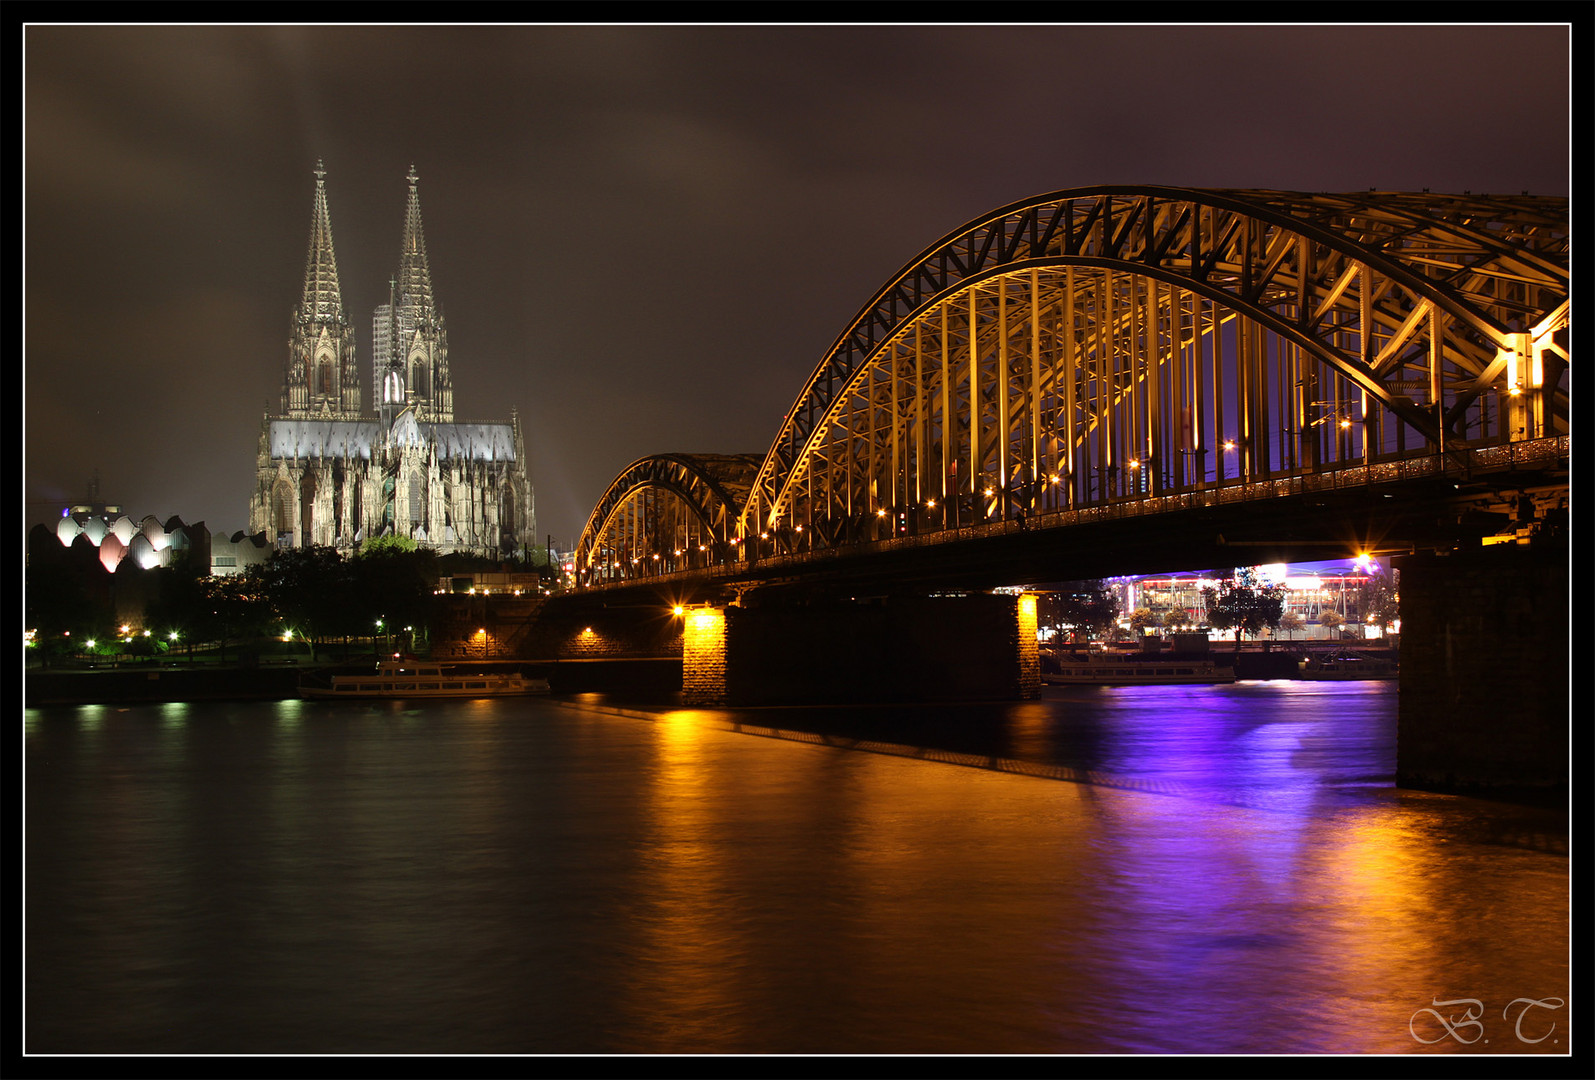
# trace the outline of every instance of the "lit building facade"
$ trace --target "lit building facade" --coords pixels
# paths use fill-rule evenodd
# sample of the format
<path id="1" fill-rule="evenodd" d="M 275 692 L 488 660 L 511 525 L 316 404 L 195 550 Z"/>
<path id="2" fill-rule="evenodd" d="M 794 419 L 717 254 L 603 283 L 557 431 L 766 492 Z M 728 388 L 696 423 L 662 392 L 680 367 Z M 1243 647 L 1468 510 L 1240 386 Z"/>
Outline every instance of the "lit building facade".
<path id="1" fill-rule="evenodd" d="M 1262 566 L 1252 568 L 1259 585 L 1282 587 L 1283 615 L 1298 615 L 1306 625 L 1303 636 L 1315 636 L 1311 624 L 1317 624 L 1325 613 L 1332 612 L 1339 617 L 1338 626 L 1359 615 L 1358 604 L 1360 591 L 1371 579 L 1365 566 L 1344 569 L 1289 572 L 1283 567 Z M 1223 582 L 1209 574 L 1176 574 L 1117 579 L 1111 584 L 1120 594 L 1120 624 L 1127 626 L 1129 615 L 1140 607 L 1158 612 L 1185 611 L 1192 627 L 1205 624 L 1206 610 L 1203 589 L 1218 589 Z"/>
<path id="2" fill-rule="evenodd" d="M 124 565 L 147 569 L 169 566 L 176 557 L 191 551 L 207 562 L 211 559 L 211 537 L 204 523 L 187 524 L 175 516 L 163 521 L 150 514 L 135 522 L 120 506 L 100 501 L 97 475 L 90 484 L 87 501 L 64 508 L 52 529 L 36 525 L 30 533 L 29 552 L 42 551 L 41 537 L 47 532 L 53 535 L 62 547 L 70 548 L 81 542 L 91 545 L 99 562 L 107 572 L 115 573 Z"/>
<path id="3" fill-rule="evenodd" d="M 263 417 L 249 531 L 265 533 L 277 547 L 324 545 L 348 552 L 370 537 L 403 536 L 444 554 L 456 552 L 506 558 L 528 548 L 536 538 L 535 512 L 518 415 L 513 410 L 508 423 L 456 422 L 445 324 L 433 293 L 420 212 L 417 173 L 411 168 L 398 271 L 389 282 L 389 300 L 374 313 L 372 380 L 374 416 L 363 412 L 352 321 L 341 299 L 323 169 L 318 161 L 310 238 L 302 297 L 293 315 L 279 415 Z"/>

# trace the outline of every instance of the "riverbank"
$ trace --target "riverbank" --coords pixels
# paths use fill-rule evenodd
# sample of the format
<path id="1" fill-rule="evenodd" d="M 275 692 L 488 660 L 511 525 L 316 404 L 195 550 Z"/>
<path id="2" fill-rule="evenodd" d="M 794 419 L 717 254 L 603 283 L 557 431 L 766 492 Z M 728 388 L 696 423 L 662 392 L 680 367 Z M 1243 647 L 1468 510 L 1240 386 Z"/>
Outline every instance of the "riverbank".
<path id="1" fill-rule="evenodd" d="M 301 670 L 292 664 L 266 667 L 181 667 L 149 665 L 103 670 L 28 670 L 24 678 L 24 707 L 59 705 L 135 703 L 179 701 L 274 700 L 295 697 Z"/>
<path id="2" fill-rule="evenodd" d="M 24 707 L 60 705 L 145 703 L 185 701 L 275 700 L 297 697 L 301 673 L 349 666 L 340 664 L 270 663 L 253 666 L 193 666 L 173 664 L 136 664 L 108 669 L 28 669 L 24 678 Z M 623 658 L 509 662 L 479 661 L 468 666 L 489 670 L 517 669 L 527 676 L 548 678 L 555 693 L 614 692 L 643 692 L 653 694 L 680 689 L 681 658 L 621 659 Z M 1207 657 L 1224 666 L 1233 666 L 1238 680 L 1299 678 L 1298 654 L 1285 651 L 1215 651 Z"/>
<path id="3" fill-rule="evenodd" d="M 279 700 L 297 697 L 300 674 L 331 669 L 352 671 L 357 664 L 290 664 L 272 663 L 255 666 L 193 666 L 170 664 L 138 664 L 106 669 L 28 669 L 24 677 L 24 707 L 232 700 Z M 484 661 L 450 664 L 452 668 L 497 671 L 517 670 L 530 677 L 548 678 L 555 693 L 577 693 L 593 691 L 650 692 L 680 688 L 681 658 L 560 660 L 537 662 L 506 662 Z"/>

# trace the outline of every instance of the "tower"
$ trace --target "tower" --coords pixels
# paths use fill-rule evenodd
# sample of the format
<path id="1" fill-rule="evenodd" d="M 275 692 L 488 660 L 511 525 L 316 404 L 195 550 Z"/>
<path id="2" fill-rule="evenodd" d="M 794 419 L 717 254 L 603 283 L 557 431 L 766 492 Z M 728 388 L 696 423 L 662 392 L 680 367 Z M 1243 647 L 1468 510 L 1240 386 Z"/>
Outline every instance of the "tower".
<path id="1" fill-rule="evenodd" d="M 362 406 L 356 364 L 353 327 L 345 315 L 338 277 L 322 162 L 318 159 L 312 221 L 301 302 L 290 318 L 292 326 L 282 392 L 282 412 L 285 416 L 328 419 L 357 417 Z"/>
<path id="2" fill-rule="evenodd" d="M 263 533 L 278 547 L 324 545 L 349 552 L 371 537 L 400 534 L 437 551 L 505 557 L 527 549 L 536 538 L 534 493 L 527 475 L 525 445 L 517 412 L 507 422 L 456 422 L 443 318 L 434 298 L 421 220 L 416 170 L 411 166 L 399 265 L 389 282 L 389 302 L 376 308 L 372 352 L 374 417 L 362 414 L 354 362 L 353 336 L 341 303 L 321 162 L 317 163 L 315 204 L 302 301 L 295 314 L 280 415 L 263 417 L 250 511 L 250 532 Z"/>
<path id="3" fill-rule="evenodd" d="M 383 418 L 390 421 L 395 413 L 406 406 L 413 408 L 419 420 L 453 423 L 453 401 L 445 324 L 433 295 L 418 196 L 418 176 L 413 164 L 408 175 L 409 188 L 398 272 L 390 281 L 390 300 L 376 309 L 373 321 L 373 397 Z"/>

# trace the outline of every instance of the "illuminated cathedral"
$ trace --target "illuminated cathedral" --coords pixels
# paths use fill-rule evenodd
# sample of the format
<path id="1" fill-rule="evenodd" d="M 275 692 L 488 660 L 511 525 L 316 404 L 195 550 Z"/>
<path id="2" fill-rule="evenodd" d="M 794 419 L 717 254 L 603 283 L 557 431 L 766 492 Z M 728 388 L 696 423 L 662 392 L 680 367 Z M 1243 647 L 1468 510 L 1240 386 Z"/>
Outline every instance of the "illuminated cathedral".
<path id="1" fill-rule="evenodd" d="M 279 547 L 326 545 L 348 552 L 370 537 L 403 536 L 436 551 L 506 558 L 524 553 L 536 540 L 533 496 L 518 417 L 513 409 L 508 423 L 456 422 L 446 328 L 433 292 L 423 234 L 416 171 L 411 167 L 398 270 L 389 283 L 389 301 L 376 309 L 373 321 L 372 399 L 376 416 L 363 414 L 353 326 L 341 298 L 323 168 L 317 163 L 312 223 L 302 297 L 293 315 L 279 414 L 263 417 L 250 518 L 250 532 L 264 532 Z"/>

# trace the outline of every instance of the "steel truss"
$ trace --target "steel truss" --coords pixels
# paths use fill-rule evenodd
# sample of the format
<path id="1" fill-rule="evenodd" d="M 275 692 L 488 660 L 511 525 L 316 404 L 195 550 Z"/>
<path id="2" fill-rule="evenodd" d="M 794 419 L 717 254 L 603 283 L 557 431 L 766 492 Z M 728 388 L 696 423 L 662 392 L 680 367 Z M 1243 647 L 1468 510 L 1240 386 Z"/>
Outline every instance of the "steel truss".
<path id="1" fill-rule="evenodd" d="M 718 564 L 728 560 L 738 544 L 737 522 L 749 485 L 763 457 L 756 455 L 657 455 L 638 460 L 620 474 L 597 504 L 577 544 L 576 564 L 585 582 L 615 581 Z"/>
<path id="2" fill-rule="evenodd" d="M 951 234 L 910 262 L 865 305 L 812 374 L 740 500 L 733 526 L 720 532 L 729 557 L 741 540 L 768 554 L 794 553 L 1220 487 L 1319 474 L 1426 455 L 1464 459 L 1472 450 L 1563 435 L 1568 429 L 1569 290 L 1567 200 L 1382 193 L 1347 195 L 1114 187 L 1065 191 L 1005 207 Z M 665 560 L 645 501 L 625 518 L 614 486 L 588 524 L 597 545 Z"/>

